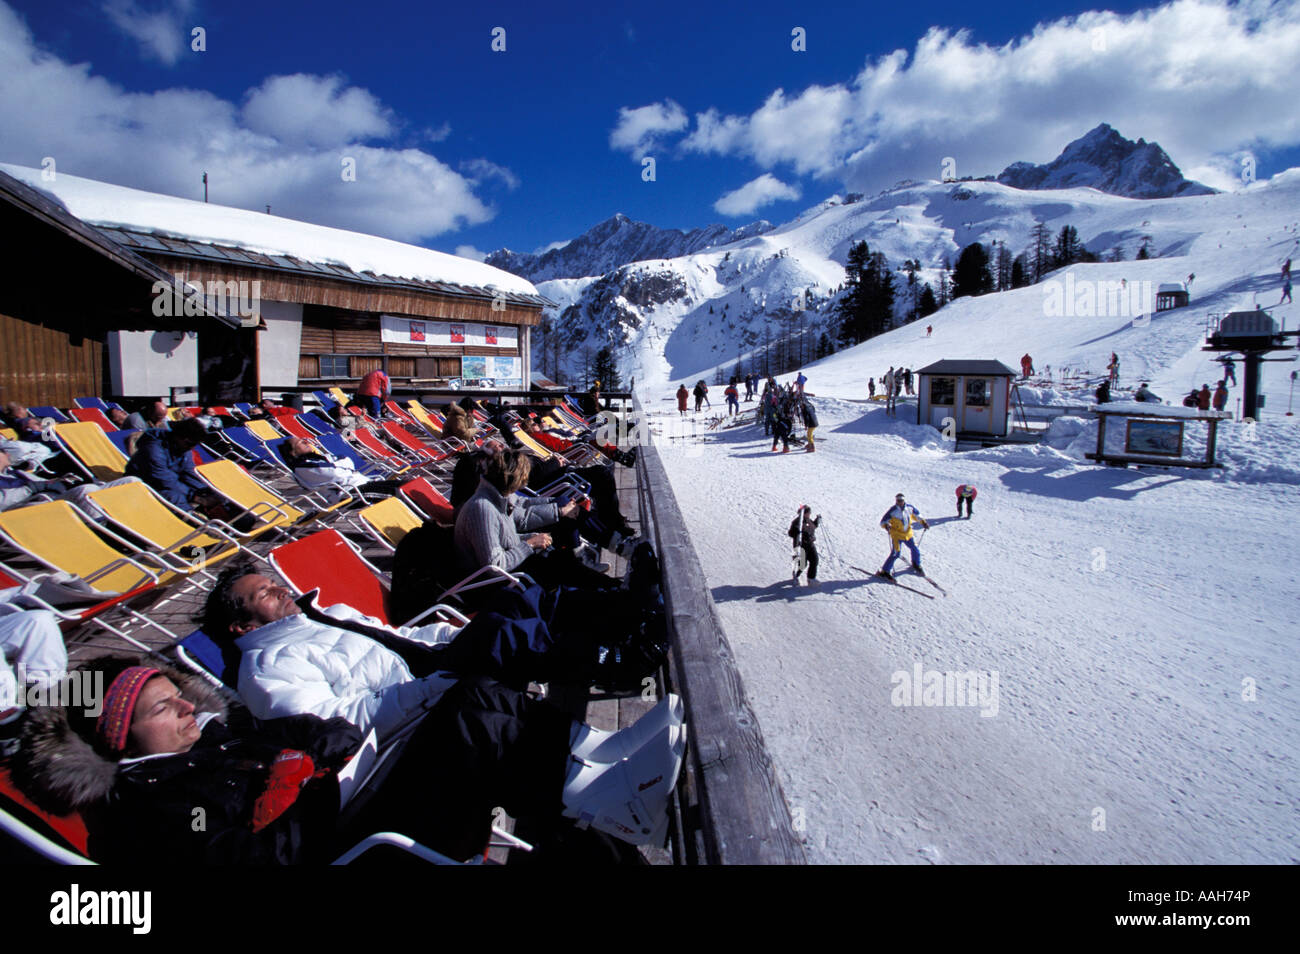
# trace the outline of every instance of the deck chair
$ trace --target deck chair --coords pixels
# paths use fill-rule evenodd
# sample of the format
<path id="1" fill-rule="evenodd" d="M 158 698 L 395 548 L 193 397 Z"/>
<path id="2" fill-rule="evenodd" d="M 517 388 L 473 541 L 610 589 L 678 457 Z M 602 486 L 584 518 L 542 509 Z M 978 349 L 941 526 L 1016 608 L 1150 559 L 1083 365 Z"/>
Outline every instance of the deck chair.
<path id="1" fill-rule="evenodd" d="M 277 441 L 285 437 L 284 433 L 277 429 L 276 425 L 262 418 L 248 420 L 242 427 L 264 442 Z"/>
<path id="2" fill-rule="evenodd" d="M 291 587 L 300 594 L 316 589 L 321 590 L 316 600 L 322 608 L 343 603 L 364 614 L 388 623 L 388 587 L 379 571 L 362 556 L 359 551 L 336 530 L 326 529 L 275 548 L 269 554 L 270 562 Z"/>
<path id="3" fill-rule="evenodd" d="M 86 498 L 90 505 L 119 527 L 147 544 L 152 554 L 177 573 L 187 574 L 197 572 L 210 576 L 206 569 L 241 552 L 262 560 L 235 539 L 232 529 L 220 520 L 203 520 L 172 505 L 141 481 L 87 492 Z"/>
<path id="4" fill-rule="evenodd" d="M 97 397 L 88 396 L 86 397 L 79 397 L 74 399 L 74 405 L 79 408 L 93 408 L 105 413 L 113 407 L 118 406 L 108 402 L 101 398 Z"/>
<path id="5" fill-rule="evenodd" d="M 117 426 L 113 424 L 103 411 L 97 408 L 71 408 L 69 413 L 76 421 L 94 423 L 107 433 L 111 433 L 118 430 Z"/>
<path id="6" fill-rule="evenodd" d="M 314 432 L 307 428 L 300 419 L 301 415 L 284 415 L 276 420 L 275 424 L 289 436 L 309 440 L 313 440 L 316 436 Z"/>
<path id="7" fill-rule="evenodd" d="M 53 430 L 57 441 L 71 460 L 87 475 L 96 481 L 105 482 L 122 478 L 125 474 L 127 459 L 118 449 L 99 425 L 91 422 L 79 422 L 64 424 L 56 424 Z"/>
<path id="8" fill-rule="evenodd" d="M 410 413 L 420 425 L 432 437 L 437 440 L 443 440 L 442 422 L 437 419 L 417 400 L 412 399 L 406 403 Z"/>
<path id="9" fill-rule="evenodd" d="M 105 435 L 113 446 L 128 460 L 132 455 L 132 445 L 142 431 L 135 429 L 120 429 Z"/>
<path id="10" fill-rule="evenodd" d="M 306 427 L 315 434 L 338 434 L 341 429 L 328 415 L 320 411 L 310 411 L 298 416 L 299 421 Z"/>
<path id="11" fill-rule="evenodd" d="M 352 496 L 344 496 L 338 501 L 330 501 L 320 494 L 307 492 L 286 500 L 233 461 L 221 460 L 195 467 L 197 475 L 216 492 L 253 515 L 260 523 L 247 533 L 230 529 L 238 539 L 248 539 L 272 529 L 286 531 L 291 527 L 320 517 L 352 503 Z"/>
<path id="12" fill-rule="evenodd" d="M 105 527 L 89 525 L 79 511 L 66 501 L 56 500 L 19 507 L 0 513 L 0 540 L 27 557 L 49 568 L 76 576 L 88 589 L 92 605 L 66 609 L 43 604 L 64 621 L 92 620 L 147 653 L 149 648 L 99 616 L 114 605 L 138 621 L 164 633 L 170 641 L 176 639 L 176 634 L 125 605 L 126 601 L 177 579 L 178 575 L 159 559 Z"/>
<path id="13" fill-rule="evenodd" d="M 396 402 L 390 399 L 384 402 L 382 407 L 404 424 L 408 426 L 419 426 L 414 418 L 400 407 Z"/>
<path id="14" fill-rule="evenodd" d="M 236 689 L 241 652 L 236 646 L 220 644 L 202 629 L 197 629 L 172 647 L 177 659 L 188 668 L 220 688 Z"/>
<path id="15" fill-rule="evenodd" d="M 233 406 L 234 409 L 240 413 L 244 418 L 252 418 L 253 405 L 247 402 L 236 402 Z"/>
<path id="16" fill-rule="evenodd" d="M 447 459 L 456 449 L 451 441 L 438 441 L 439 449 L 431 448 L 399 423 L 387 421 L 380 424 L 384 431 L 392 440 L 412 453 L 419 460 L 435 464 Z M 453 443 L 464 447 L 463 442 L 457 441 Z"/>
<path id="17" fill-rule="evenodd" d="M 369 428 L 359 427 L 352 432 L 352 438 L 371 458 L 381 462 L 391 469 L 394 474 L 400 475 L 409 471 L 421 460 L 427 461 L 427 458 L 420 459 L 414 455 L 403 455 L 387 445 L 374 434 Z"/>
<path id="18" fill-rule="evenodd" d="M 328 391 L 322 390 L 315 390 L 311 392 L 313 396 L 325 411 L 329 411 L 338 406 L 340 402 L 333 398 Z"/>
<path id="19" fill-rule="evenodd" d="M 73 419 L 61 410 L 52 406 L 34 406 L 27 408 L 32 416 L 43 419 L 46 418 L 51 418 L 57 423 L 70 423 Z"/>
<path id="20" fill-rule="evenodd" d="M 328 393 L 335 403 L 346 407 L 351 400 L 340 387 L 334 386 L 328 389 Z"/>
<path id="21" fill-rule="evenodd" d="M 394 476 L 392 470 L 382 462 L 377 462 L 363 456 L 338 433 L 318 435 L 315 439 L 315 443 L 335 458 L 351 460 L 357 472 L 370 479 L 388 479 Z"/>
<path id="22" fill-rule="evenodd" d="M 229 444 L 253 466 L 262 465 L 268 467 L 274 471 L 285 472 L 287 468 L 283 461 L 265 442 L 246 427 L 233 427 L 211 433 Z M 276 435 L 276 440 L 281 439 L 281 435 Z"/>
<path id="23" fill-rule="evenodd" d="M 363 532 L 368 534 L 390 552 L 395 552 L 397 546 L 405 535 L 412 530 L 423 525 L 425 519 L 402 500 L 396 497 L 390 497 L 363 508 L 352 516 L 354 524 Z"/>
<path id="24" fill-rule="evenodd" d="M 445 526 L 449 526 L 455 523 L 455 512 L 450 503 L 443 494 L 439 491 L 425 478 L 414 478 L 401 485 L 397 494 L 411 508 L 425 517 Z"/>

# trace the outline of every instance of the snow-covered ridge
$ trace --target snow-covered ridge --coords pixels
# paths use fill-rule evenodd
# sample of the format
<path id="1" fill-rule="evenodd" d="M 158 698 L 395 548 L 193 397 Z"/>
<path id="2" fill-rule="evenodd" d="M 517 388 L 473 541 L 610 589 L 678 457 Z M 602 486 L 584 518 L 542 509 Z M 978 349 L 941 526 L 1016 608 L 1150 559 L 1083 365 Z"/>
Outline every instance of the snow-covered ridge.
<path id="1" fill-rule="evenodd" d="M 0 163 L 0 170 L 53 197 L 75 216 L 91 225 L 137 230 L 208 244 L 234 246 L 265 254 L 288 255 L 311 262 L 342 265 L 356 271 L 416 280 L 435 281 L 533 295 L 538 291 L 528 280 L 479 262 L 375 236 L 307 223 L 272 215 L 138 190 L 61 173 L 48 182 L 40 170 Z"/>

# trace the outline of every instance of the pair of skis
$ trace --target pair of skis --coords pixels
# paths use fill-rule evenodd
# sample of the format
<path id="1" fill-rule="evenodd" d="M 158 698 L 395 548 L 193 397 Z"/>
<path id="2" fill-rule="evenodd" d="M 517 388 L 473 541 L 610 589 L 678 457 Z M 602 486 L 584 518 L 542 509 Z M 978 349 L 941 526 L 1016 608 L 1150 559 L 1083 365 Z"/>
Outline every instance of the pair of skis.
<path id="1" fill-rule="evenodd" d="M 933 595 L 903 583 L 893 577 L 889 577 L 880 572 L 874 572 L 851 564 L 850 567 L 871 577 L 881 579 L 889 583 L 927 598 L 934 599 Z M 917 574 L 923 579 L 946 597 L 948 593 L 945 589 L 928 576 Z"/>

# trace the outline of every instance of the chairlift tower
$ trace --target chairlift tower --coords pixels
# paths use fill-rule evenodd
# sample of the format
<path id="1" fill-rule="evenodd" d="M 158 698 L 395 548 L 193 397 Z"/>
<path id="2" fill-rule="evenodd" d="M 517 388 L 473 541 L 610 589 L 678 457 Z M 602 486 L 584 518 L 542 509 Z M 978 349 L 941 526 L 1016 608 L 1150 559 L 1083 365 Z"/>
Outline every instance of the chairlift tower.
<path id="1" fill-rule="evenodd" d="M 1221 317 L 1211 316 L 1207 330 L 1207 338 L 1202 350 L 1222 353 L 1241 352 L 1244 363 L 1244 381 L 1243 412 L 1246 419 L 1257 420 L 1262 398 L 1260 394 L 1261 364 L 1265 361 L 1296 361 L 1295 357 L 1279 358 L 1266 358 L 1267 353 L 1295 349 L 1286 339 L 1300 337 L 1300 331 L 1279 330 L 1277 323 L 1268 312 L 1257 306 L 1254 310 L 1233 312 Z"/>

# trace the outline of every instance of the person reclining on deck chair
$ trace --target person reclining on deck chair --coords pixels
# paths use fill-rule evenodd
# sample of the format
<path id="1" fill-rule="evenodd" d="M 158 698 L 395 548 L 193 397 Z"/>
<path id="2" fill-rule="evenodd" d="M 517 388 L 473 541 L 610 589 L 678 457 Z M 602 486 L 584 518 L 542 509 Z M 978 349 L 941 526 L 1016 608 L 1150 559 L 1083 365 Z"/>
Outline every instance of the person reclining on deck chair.
<path id="1" fill-rule="evenodd" d="M 346 458 L 335 458 L 306 438 L 292 438 L 281 444 L 281 456 L 300 485 L 306 490 L 324 492 L 334 503 L 353 490 L 362 494 L 391 497 L 403 483 L 398 480 L 374 480 L 359 473 L 353 461 Z"/>
<path id="2" fill-rule="evenodd" d="M 587 684 L 592 681 L 638 685 L 663 662 L 662 654 L 630 644 L 616 655 L 591 630 L 571 630 L 556 636 L 526 600 L 497 595 L 496 612 L 482 611 L 463 627 L 445 621 L 418 627 L 390 627 L 341 603 L 320 610 L 310 593 L 301 598 L 244 564 L 225 570 L 208 596 L 203 616 L 204 630 L 217 642 L 232 643 L 242 653 L 236 688 L 254 714 L 263 718 L 299 713 L 345 717 L 364 732 L 373 728 L 382 739 L 390 737 L 432 705 L 463 674 L 485 675 L 523 691 L 531 681 Z"/>
<path id="3" fill-rule="evenodd" d="M 362 734 L 345 719 L 303 715 L 259 721 L 228 705 L 200 676 L 185 676 L 163 664 L 126 657 L 101 657 L 86 664 L 106 686 L 100 710 L 43 705 L 29 716 L 13 767 L 14 783 L 39 806 L 60 815 L 86 808 L 90 856 L 102 862 L 285 864 L 327 862 L 363 835 L 395 829 L 457 861 L 483 852 L 497 804 L 538 827 L 539 853 L 559 862 L 579 860 L 574 842 L 586 842 L 585 861 L 635 860 L 635 854 L 591 832 L 574 830 L 587 825 L 634 845 L 662 841 L 670 795 L 681 765 L 685 736 L 679 700 L 671 696 L 633 726 L 613 735 L 591 729 L 560 710 L 485 679 L 466 679 L 451 685 L 398 751 L 391 769 L 349 816 L 342 813 L 339 772 L 361 745 Z"/>

